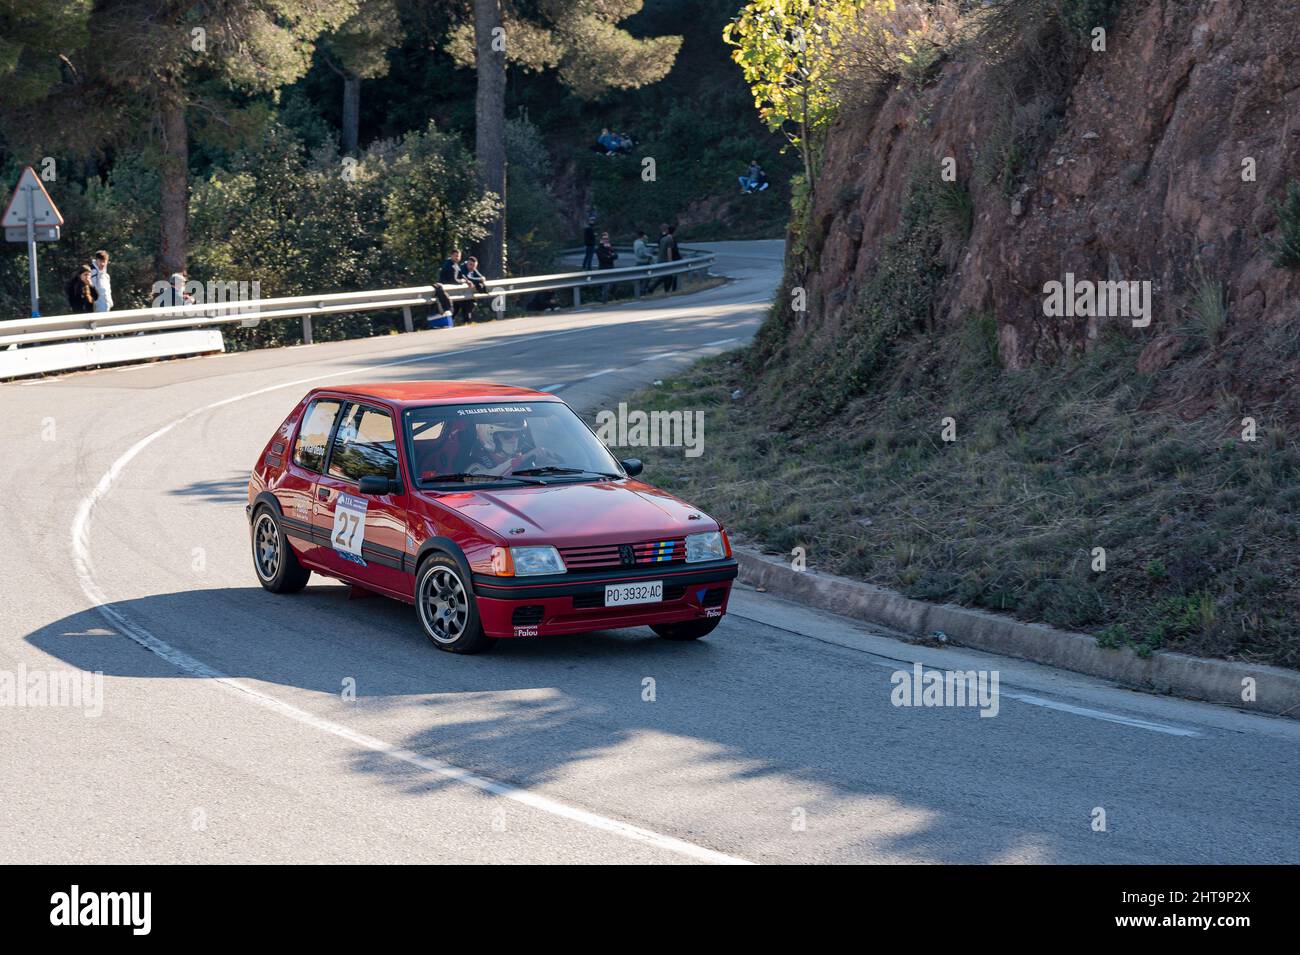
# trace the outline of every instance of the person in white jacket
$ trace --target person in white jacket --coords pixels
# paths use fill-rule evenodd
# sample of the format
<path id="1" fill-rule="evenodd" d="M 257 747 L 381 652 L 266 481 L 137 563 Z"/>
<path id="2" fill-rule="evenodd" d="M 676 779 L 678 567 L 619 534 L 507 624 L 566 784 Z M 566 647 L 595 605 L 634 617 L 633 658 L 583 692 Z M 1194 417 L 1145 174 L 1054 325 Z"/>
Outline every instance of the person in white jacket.
<path id="1" fill-rule="evenodd" d="M 95 312 L 108 312 L 113 306 L 111 279 L 108 271 L 109 253 L 104 250 L 98 250 L 93 257 L 93 266 L 91 272 L 91 283 L 98 293 L 94 308 Z"/>

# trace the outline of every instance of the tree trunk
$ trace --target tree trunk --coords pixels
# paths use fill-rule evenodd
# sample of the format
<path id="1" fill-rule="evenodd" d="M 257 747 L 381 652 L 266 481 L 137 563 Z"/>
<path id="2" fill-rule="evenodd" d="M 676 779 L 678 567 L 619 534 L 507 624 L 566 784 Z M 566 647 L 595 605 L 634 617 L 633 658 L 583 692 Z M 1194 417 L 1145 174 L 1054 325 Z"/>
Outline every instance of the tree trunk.
<path id="1" fill-rule="evenodd" d="M 159 111 L 163 154 L 160 166 L 160 205 L 161 231 L 159 253 L 157 263 L 160 275 L 165 277 L 185 269 L 188 235 L 188 150 L 187 127 L 183 95 L 178 90 L 166 90 L 161 97 Z"/>
<path id="2" fill-rule="evenodd" d="M 500 216 L 488 225 L 488 235 L 479 243 L 479 267 L 485 276 L 498 277 L 505 274 L 506 263 L 505 220 L 506 212 L 505 104 L 506 56 L 503 44 L 501 0 L 474 0 L 477 80 L 476 105 L 476 156 L 484 187 L 500 196 L 503 205 Z"/>
<path id="3" fill-rule="evenodd" d="M 341 150 L 343 155 L 355 156 L 358 150 L 359 136 L 360 77 L 351 73 L 344 73 L 343 79 L 342 127 L 341 132 Z"/>

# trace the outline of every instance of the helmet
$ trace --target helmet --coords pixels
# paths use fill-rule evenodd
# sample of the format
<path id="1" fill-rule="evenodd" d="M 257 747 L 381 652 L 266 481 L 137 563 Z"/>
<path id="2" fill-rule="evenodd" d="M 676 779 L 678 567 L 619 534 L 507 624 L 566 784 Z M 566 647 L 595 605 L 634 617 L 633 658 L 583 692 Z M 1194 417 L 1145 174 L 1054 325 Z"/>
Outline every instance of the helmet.
<path id="1" fill-rule="evenodd" d="M 522 441 L 527 431 L 526 421 L 520 416 L 504 416 L 494 421 L 478 425 L 480 440 L 484 446 L 494 450 L 498 448 L 497 436 L 513 436 Z"/>

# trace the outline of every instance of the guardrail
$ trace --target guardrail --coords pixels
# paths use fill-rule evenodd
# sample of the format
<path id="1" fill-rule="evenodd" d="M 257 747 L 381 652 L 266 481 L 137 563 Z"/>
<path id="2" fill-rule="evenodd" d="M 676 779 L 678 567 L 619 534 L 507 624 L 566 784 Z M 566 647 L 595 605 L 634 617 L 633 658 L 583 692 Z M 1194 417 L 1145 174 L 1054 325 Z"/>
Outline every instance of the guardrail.
<path id="1" fill-rule="evenodd" d="M 304 343 L 312 343 L 313 319 L 369 311 L 401 310 L 407 332 L 415 328 L 411 309 L 435 303 L 434 285 L 366 292 L 351 292 L 112 311 L 22 319 L 0 324 L 0 379 L 149 358 L 225 350 L 219 331 L 211 327 L 226 324 L 254 325 L 267 320 L 298 318 L 302 321 Z M 716 255 L 700 252 L 678 261 L 610 269 L 549 274 L 487 281 L 487 292 L 477 293 L 468 285 L 443 286 L 452 301 L 504 301 L 515 296 L 571 289 L 574 308 L 582 305 L 582 290 L 632 282 L 637 298 L 642 294 L 642 281 L 709 269 Z"/>

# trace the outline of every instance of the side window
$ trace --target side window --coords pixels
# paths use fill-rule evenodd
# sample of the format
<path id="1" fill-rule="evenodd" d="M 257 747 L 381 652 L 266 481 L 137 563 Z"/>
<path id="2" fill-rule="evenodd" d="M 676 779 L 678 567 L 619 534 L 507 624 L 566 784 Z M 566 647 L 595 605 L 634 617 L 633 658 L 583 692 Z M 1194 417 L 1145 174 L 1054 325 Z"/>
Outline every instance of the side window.
<path id="1" fill-rule="evenodd" d="M 359 405 L 349 405 L 340 422 L 329 464 L 329 476 L 351 481 L 358 481 L 365 476 L 383 476 L 396 479 L 398 475 L 398 466 L 395 435 L 391 418 L 387 413 Z"/>
<path id="2" fill-rule="evenodd" d="M 293 458 L 294 462 L 301 467 L 319 473 L 323 471 L 324 459 L 331 429 L 342 404 L 336 400 L 317 400 L 310 405 L 305 413 L 295 444 Z"/>

